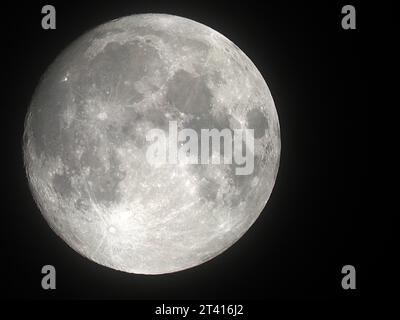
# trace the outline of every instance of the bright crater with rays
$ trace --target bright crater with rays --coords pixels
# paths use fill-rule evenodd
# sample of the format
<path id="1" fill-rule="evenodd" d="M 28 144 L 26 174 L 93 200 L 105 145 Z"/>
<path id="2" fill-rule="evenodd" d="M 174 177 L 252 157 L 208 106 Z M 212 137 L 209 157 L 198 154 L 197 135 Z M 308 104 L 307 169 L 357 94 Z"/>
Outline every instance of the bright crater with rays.
<path id="1" fill-rule="evenodd" d="M 121 18 L 102 25 L 86 33 L 65 49 L 44 74 L 32 100 L 26 119 L 24 137 L 24 159 L 30 187 L 41 212 L 52 229 L 73 249 L 91 260 L 114 269 L 133 273 L 156 274 L 178 271 L 198 265 L 216 256 L 237 241 L 250 227 L 260 214 L 269 199 L 278 171 L 280 152 L 280 134 L 278 117 L 271 94 L 262 76 L 247 56 L 232 42 L 217 32 L 197 22 L 176 16 L 155 14 L 144 14 Z M 176 121 L 179 129 L 190 128 L 199 133 L 203 129 L 254 129 L 254 170 L 248 175 L 235 175 L 238 164 L 167 164 L 153 166 L 145 158 L 150 143 L 145 139 L 148 131 L 157 128 L 167 133 L 170 121 Z"/>

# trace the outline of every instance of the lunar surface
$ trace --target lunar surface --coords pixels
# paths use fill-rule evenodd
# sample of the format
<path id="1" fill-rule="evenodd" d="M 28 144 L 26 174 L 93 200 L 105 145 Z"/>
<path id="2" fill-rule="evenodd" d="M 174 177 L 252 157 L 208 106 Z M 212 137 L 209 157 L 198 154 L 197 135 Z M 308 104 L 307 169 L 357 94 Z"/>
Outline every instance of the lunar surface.
<path id="1" fill-rule="evenodd" d="M 74 250 L 97 263 L 121 271 L 143 274 L 162 274 L 186 269 L 208 261 L 228 248 L 246 232 L 261 213 L 269 198 L 277 175 L 280 153 L 280 133 L 278 117 L 271 94 L 261 74 L 247 56 L 233 43 L 215 30 L 194 21 L 176 16 L 157 14 L 144 14 L 121 18 L 102 25 L 86 33 L 64 50 L 44 74 L 36 90 L 26 117 L 23 146 L 26 171 L 32 193 L 44 217 L 52 229 Z M 146 152 L 151 142 L 145 138 L 150 129 L 159 128 L 167 135 L 170 121 L 175 121 L 180 129 L 191 128 L 200 134 L 200 129 L 254 129 L 254 170 L 248 175 L 238 175 L 235 170 L 240 164 L 166 164 L 155 166 L 146 161 Z"/>

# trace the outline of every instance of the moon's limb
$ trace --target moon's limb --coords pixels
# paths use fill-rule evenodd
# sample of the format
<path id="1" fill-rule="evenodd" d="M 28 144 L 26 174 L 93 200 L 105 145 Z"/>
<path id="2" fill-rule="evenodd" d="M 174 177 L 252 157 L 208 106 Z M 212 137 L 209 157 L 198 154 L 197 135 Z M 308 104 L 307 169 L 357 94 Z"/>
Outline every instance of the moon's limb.
<path id="1" fill-rule="evenodd" d="M 230 246 L 246 232 L 262 211 L 271 193 L 279 166 L 280 144 L 279 121 L 271 94 L 262 76 L 247 56 L 229 40 L 214 30 L 190 20 L 170 15 L 144 14 L 117 19 L 98 27 L 79 38 L 62 53 L 45 73 L 34 95 L 26 119 L 24 138 L 24 155 L 28 179 L 36 201 L 51 228 L 72 248 L 95 262 L 115 269 L 133 273 L 154 274 L 173 272 L 198 265 L 216 256 Z M 235 165 L 166 165 L 155 168 L 146 161 L 145 155 L 148 144 L 144 136 L 151 128 L 161 128 L 167 132 L 169 120 L 176 120 L 181 128 L 205 129 L 242 128 L 254 128 L 254 172 L 247 176 L 235 176 Z"/>

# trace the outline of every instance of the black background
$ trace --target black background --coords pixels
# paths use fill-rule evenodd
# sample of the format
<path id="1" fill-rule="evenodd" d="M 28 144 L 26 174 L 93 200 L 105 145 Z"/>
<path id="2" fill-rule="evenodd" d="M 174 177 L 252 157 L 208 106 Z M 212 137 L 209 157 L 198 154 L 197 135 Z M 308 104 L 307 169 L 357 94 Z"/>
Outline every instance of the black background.
<path id="1" fill-rule="evenodd" d="M 56 1 L 3 4 L 4 39 L 6 79 L 3 110 L 6 148 L 2 159 L 7 161 L 3 211 L 1 215 L 1 243 L 2 293 L 6 298 L 51 299 L 57 298 L 194 299 L 342 298 L 347 299 L 365 297 L 380 287 L 382 270 L 375 269 L 386 262 L 387 257 L 382 236 L 389 233 L 376 224 L 371 210 L 373 199 L 371 163 L 379 147 L 370 143 L 372 109 L 370 105 L 374 89 L 381 80 L 374 75 L 377 68 L 382 68 L 381 43 L 391 39 L 389 21 L 379 22 L 376 17 L 390 16 L 391 6 L 381 6 L 378 13 L 376 6 L 352 2 L 357 11 L 357 30 L 341 29 L 341 8 L 347 2 L 319 2 L 295 3 L 276 1 L 189 2 L 141 0 L 121 1 Z M 264 211 L 248 232 L 228 250 L 205 264 L 177 273 L 154 276 L 137 275 L 118 272 L 96 264 L 74 252 L 48 227 L 35 204 L 29 190 L 22 162 L 21 142 L 24 118 L 35 87 L 47 67 L 70 42 L 89 29 L 115 18 L 136 13 L 169 13 L 189 18 L 207 25 L 225 35 L 246 53 L 262 73 L 273 95 L 280 120 L 282 144 L 280 169 L 274 190 Z M 57 289 L 45 291 L 41 288 L 41 267 L 46 264 L 55 265 L 57 272 Z M 357 272 L 357 290 L 342 290 L 341 285 L 341 267 L 347 264 L 355 265 Z M 41 29 L 41 9 L 44 4 L 53 4 L 57 11 L 57 30 Z M 378 295 L 390 295 L 383 288 Z"/>

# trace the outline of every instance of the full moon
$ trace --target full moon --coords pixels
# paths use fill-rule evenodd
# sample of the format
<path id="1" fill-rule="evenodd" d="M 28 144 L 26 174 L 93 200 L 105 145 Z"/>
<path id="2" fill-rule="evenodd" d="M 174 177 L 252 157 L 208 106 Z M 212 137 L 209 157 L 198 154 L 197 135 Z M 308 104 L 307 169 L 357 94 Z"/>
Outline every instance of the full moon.
<path id="1" fill-rule="evenodd" d="M 263 210 L 270 196 L 278 172 L 280 152 L 280 129 L 276 109 L 269 89 L 262 76 L 250 59 L 231 41 L 216 31 L 204 25 L 182 17 L 160 14 L 142 14 L 120 18 L 101 25 L 83 35 L 66 48 L 48 68 L 35 91 L 26 117 L 23 141 L 24 161 L 30 188 L 40 211 L 53 231 L 78 253 L 99 264 L 125 272 L 143 274 L 159 274 L 175 272 L 199 265 L 215 257 L 236 242 L 252 225 Z M 147 160 L 147 151 L 152 142 L 147 139 L 148 132 L 153 129 L 161 130 L 168 137 L 171 122 L 176 123 L 179 130 L 192 129 L 200 136 L 203 129 L 231 132 L 242 129 L 252 129 L 255 147 L 243 149 L 254 159 L 251 173 L 239 175 L 236 169 L 245 165 L 235 161 L 216 163 L 166 163 L 154 166 Z M 220 156 L 225 150 L 210 149 L 212 157 Z"/>

